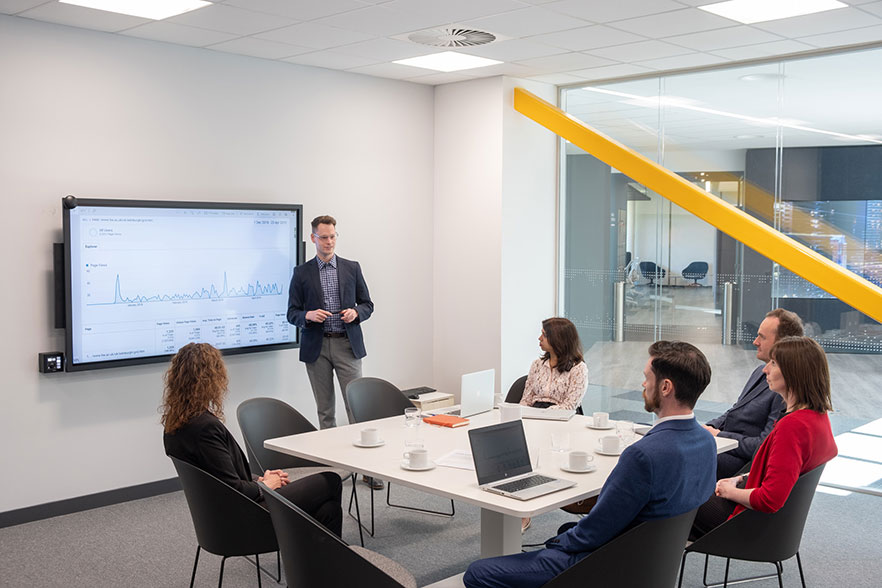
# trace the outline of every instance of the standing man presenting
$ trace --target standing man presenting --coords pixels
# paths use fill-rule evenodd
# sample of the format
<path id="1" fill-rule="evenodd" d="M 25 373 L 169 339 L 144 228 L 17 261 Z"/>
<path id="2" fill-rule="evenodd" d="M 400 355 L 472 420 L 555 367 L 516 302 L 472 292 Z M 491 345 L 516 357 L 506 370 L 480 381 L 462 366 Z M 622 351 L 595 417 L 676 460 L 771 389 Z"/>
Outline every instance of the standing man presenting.
<path id="1" fill-rule="evenodd" d="M 316 402 L 320 429 L 336 426 L 333 372 L 337 375 L 348 416 L 349 409 L 345 394 L 347 383 L 362 376 L 361 360 L 366 354 L 360 323 L 370 317 L 374 308 L 359 263 L 335 256 L 337 235 L 335 218 L 325 215 L 312 219 L 310 239 L 316 248 L 316 257 L 294 269 L 290 285 L 287 320 L 302 330 L 300 360 L 306 363 L 307 372 Z"/>
<path id="2" fill-rule="evenodd" d="M 704 427 L 713 435 L 738 440 L 738 447 L 731 451 L 722 453 L 718 455 L 717 479 L 732 477 L 751 460 L 759 446 L 772 429 L 785 406 L 780 395 L 770 390 L 763 369 L 770 359 L 769 352 L 778 339 L 788 336 L 803 336 L 802 320 L 794 313 L 778 307 L 767 313 L 758 330 L 757 336 L 753 342 L 756 349 L 756 358 L 764 363 L 753 371 L 735 404 L 723 414 L 707 423 Z"/>

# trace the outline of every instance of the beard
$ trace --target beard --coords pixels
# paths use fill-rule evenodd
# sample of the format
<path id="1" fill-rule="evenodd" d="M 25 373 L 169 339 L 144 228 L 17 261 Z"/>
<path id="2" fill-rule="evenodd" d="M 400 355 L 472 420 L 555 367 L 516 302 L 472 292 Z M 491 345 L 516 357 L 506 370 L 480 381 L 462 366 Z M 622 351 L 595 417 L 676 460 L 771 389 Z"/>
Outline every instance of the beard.
<path id="1" fill-rule="evenodd" d="M 644 407 L 647 412 L 654 413 L 660 408 L 660 392 L 658 384 L 657 382 L 651 394 L 648 395 L 645 389 L 643 395 L 644 401 Z"/>

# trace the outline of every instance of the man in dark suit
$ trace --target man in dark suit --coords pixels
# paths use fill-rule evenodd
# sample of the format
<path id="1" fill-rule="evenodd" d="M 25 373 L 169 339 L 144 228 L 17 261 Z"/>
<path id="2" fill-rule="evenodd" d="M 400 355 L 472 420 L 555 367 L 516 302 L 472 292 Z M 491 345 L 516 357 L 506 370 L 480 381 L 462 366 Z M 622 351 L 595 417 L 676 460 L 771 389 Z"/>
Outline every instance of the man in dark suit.
<path id="1" fill-rule="evenodd" d="M 756 357 L 764 363 L 753 371 L 735 404 L 723 414 L 707 423 L 705 427 L 712 435 L 725 437 L 737 440 L 739 444 L 736 449 L 718 455 L 717 479 L 732 477 L 750 461 L 761 443 L 770 432 L 785 407 L 781 396 L 770 390 L 763 369 L 770 358 L 769 352 L 777 340 L 786 336 L 803 336 L 802 322 L 795 313 L 779 308 L 768 312 L 758 329 L 757 336 L 753 342 L 757 349 Z"/>
<path id="2" fill-rule="evenodd" d="M 623 532 L 643 521 L 672 517 L 691 511 L 706 501 L 713 491 L 716 456 L 716 445 L 713 439 L 696 421 L 692 411 L 696 401 L 710 380 L 711 368 L 702 352 L 686 342 L 659 341 L 649 347 L 650 357 L 644 369 L 643 395 L 646 409 L 660 417 L 645 436 L 625 449 L 601 490 L 596 504 L 589 513 L 573 526 L 546 542 L 546 549 L 480 560 L 470 565 L 463 579 L 467 588 L 538 588 Z"/>
<path id="3" fill-rule="evenodd" d="M 316 402 L 320 428 L 324 429 L 336 426 L 333 375 L 335 371 L 342 391 L 346 389 L 349 382 L 362 376 L 361 360 L 366 354 L 361 324 L 371 316 L 374 308 L 359 263 L 335 256 L 337 235 L 335 218 L 326 215 L 313 218 L 310 238 L 316 249 L 316 257 L 294 269 L 290 285 L 287 320 L 301 329 L 300 361 L 304 362 Z M 345 394 L 343 396 L 347 414 L 351 418 Z"/>

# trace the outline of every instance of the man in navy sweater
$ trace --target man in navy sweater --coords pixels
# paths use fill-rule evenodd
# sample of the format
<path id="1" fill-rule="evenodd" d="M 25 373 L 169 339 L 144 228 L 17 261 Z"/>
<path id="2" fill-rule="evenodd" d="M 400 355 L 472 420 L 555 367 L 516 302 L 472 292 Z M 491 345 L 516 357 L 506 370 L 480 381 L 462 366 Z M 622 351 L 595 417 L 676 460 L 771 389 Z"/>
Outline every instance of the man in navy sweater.
<path id="1" fill-rule="evenodd" d="M 683 342 L 658 341 L 649 347 L 650 357 L 644 369 L 643 395 L 646 409 L 659 417 L 645 437 L 625 449 L 603 487 L 594 508 L 574 526 L 548 541 L 542 550 L 480 560 L 471 564 L 463 578 L 467 588 L 538 588 L 618 535 L 643 521 L 673 517 L 692 510 L 703 504 L 714 491 L 716 462 L 716 444 L 710 433 L 697 423 L 692 411 L 697 399 L 710 381 L 711 369 L 703 353 L 691 344 Z"/>

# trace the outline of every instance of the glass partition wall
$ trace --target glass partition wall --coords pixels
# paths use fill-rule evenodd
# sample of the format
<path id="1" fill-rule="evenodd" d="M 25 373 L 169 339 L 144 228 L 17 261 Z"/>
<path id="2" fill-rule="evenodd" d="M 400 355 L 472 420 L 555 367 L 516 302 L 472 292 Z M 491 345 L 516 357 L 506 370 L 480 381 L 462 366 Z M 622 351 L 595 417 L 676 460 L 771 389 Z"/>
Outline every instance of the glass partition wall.
<path id="1" fill-rule="evenodd" d="M 561 219 L 561 312 L 578 326 L 586 352 L 591 382 L 583 406 L 586 413 L 602 409 L 618 417 L 647 422 L 640 392 L 647 345 L 657 339 L 680 339 L 696 343 L 710 359 L 715 375 L 696 412 L 704 422 L 731 406 L 757 362 L 752 342 L 765 313 L 779 306 L 802 316 L 808 333 L 826 348 L 833 378 L 834 426 L 842 457 L 826 469 L 825 484 L 882 493 L 882 394 L 873 380 L 882 372 L 882 325 L 737 241 L 571 144 L 562 146 Z M 871 281 L 882 286 L 882 115 L 877 105 L 882 102 L 881 49 L 868 50 L 563 89 L 560 104 L 570 114 Z"/>

